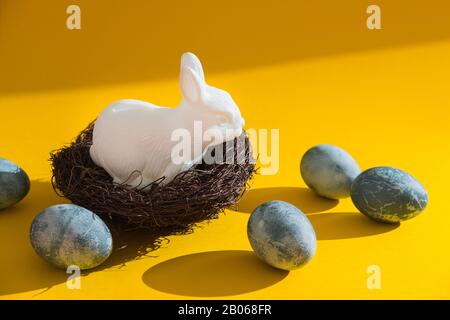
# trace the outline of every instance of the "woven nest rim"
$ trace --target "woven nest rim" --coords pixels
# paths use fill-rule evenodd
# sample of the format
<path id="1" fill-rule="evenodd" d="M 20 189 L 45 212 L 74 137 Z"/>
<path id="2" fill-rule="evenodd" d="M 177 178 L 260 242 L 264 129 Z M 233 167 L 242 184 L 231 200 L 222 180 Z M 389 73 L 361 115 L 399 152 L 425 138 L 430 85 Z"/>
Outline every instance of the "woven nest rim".
<path id="1" fill-rule="evenodd" d="M 147 229 L 151 234 L 164 236 L 175 234 L 182 234 L 191 232 L 193 227 L 200 222 L 214 219 L 227 208 L 236 205 L 241 197 L 250 187 L 250 182 L 256 171 L 249 139 L 245 132 L 231 144 L 223 144 L 225 155 L 232 151 L 236 161 L 232 163 L 208 164 L 200 163 L 186 171 L 180 173 L 171 181 L 164 185 L 161 178 L 148 186 L 147 191 L 135 189 L 123 184 L 114 183 L 108 173 L 92 161 L 89 154 L 89 149 L 92 143 L 93 121 L 74 139 L 73 143 L 51 152 L 50 159 L 52 166 L 52 185 L 57 194 L 70 200 L 75 204 L 86 208 L 98 215 L 108 224 L 120 230 Z M 238 162 L 237 158 L 243 156 L 244 162 Z M 245 143 L 238 143 L 238 139 L 242 139 Z"/>

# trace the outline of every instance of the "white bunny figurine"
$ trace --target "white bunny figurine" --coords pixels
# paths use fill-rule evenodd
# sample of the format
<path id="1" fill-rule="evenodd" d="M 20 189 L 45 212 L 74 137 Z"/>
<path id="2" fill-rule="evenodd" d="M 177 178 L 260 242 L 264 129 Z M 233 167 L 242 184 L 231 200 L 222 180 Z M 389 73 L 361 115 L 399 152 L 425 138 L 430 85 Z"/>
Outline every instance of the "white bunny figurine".
<path id="1" fill-rule="evenodd" d="M 198 58 L 193 53 L 183 53 L 181 60 L 180 83 L 183 99 L 177 108 L 163 107 L 137 100 L 120 100 L 109 105 L 100 115 L 94 124 L 92 145 L 90 149 L 90 155 L 93 161 L 108 172 L 116 183 L 121 183 L 134 187 L 142 188 L 165 176 L 163 183 L 169 182 L 179 173 L 192 167 L 203 156 L 207 149 L 212 143 L 203 141 L 202 137 L 195 137 L 202 139 L 201 148 L 191 148 L 192 156 L 190 161 L 180 164 L 173 161 L 171 157 L 172 149 L 177 143 L 171 139 L 172 131 L 179 129 L 184 129 L 188 131 L 194 136 L 194 124 L 201 120 L 202 130 L 215 130 L 220 133 L 220 139 L 216 139 L 214 145 L 228 141 L 240 136 L 243 131 L 244 122 L 239 109 L 229 94 L 225 91 L 209 86 L 205 81 L 202 66 Z M 192 138 L 192 145 L 195 143 Z"/>

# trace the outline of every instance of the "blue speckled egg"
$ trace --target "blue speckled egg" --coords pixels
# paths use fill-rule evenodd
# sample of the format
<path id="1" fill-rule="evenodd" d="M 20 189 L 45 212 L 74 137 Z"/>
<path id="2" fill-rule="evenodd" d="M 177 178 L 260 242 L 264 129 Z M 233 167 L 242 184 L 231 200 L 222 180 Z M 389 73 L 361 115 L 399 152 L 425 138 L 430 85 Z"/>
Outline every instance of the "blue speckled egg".
<path id="1" fill-rule="evenodd" d="M 8 160 L 0 158 L 0 209 L 6 208 L 15 204 L 21 200 L 26 196 L 29 191 L 30 187 L 30 182 L 28 177 L 26 173 L 19 166 L 12 162 Z"/>
<path id="2" fill-rule="evenodd" d="M 316 249 L 316 237 L 315 232 L 308 218 L 296 207 L 284 201 L 269 201 L 257 207 L 252 213 L 248 222 L 247 231 L 250 243 L 256 255 L 265 262 L 274 267 L 285 270 L 292 270 L 300 267 L 309 261 L 314 256 Z"/>
<path id="3" fill-rule="evenodd" d="M 365 215 L 375 220 L 388 223 L 395 223 L 412 218 L 423 212 L 428 202 L 428 197 L 427 192 L 420 182 L 409 174 L 401 170 L 390 167 L 376 167 L 365 171 L 358 176 L 352 184 L 351 193 L 352 200 L 356 207 Z"/>
<path id="4" fill-rule="evenodd" d="M 302 158 L 300 164 L 300 169 L 301 175 L 307 186 L 321 196 L 332 199 L 339 199 L 349 197 L 350 195 L 351 184 L 361 171 L 357 163 L 345 150 L 333 145 L 321 144 L 309 149 Z"/>
<path id="5" fill-rule="evenodd" d="M 66 268 L 71 265 L 75 265 L 82 269 L 88 269 L 96 267 L 105 261 L 109 256 L 112 250 L 112 237 L 110 231 L 106 225 L 97 215 L 82 207 L 71 204 L 61 204 L 49 207 L 43 211 L 36 217 L 32 223 L 30 233 L 31 242 L 34 249 L 38 255 L 51 264 L 60 268 Z"/>

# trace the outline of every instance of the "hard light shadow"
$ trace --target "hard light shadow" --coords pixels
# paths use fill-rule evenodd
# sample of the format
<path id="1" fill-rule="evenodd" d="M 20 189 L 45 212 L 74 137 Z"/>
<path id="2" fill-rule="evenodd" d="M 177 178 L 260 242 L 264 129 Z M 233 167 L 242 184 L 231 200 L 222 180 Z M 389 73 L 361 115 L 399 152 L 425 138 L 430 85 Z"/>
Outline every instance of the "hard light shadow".
<path id="1" fill-rule="evenodd" d="M 29 232 L 30 226 L 35 216 L 42 210 L 51 205 L 59 203 L 67 203 L 67 200 L 61 198 L 55 194 L 50 182 L 44 181 L 36 180 L 31 182 L 31 186 L 30 191 L 26 198 L 17 204 L 9 208 L 0 211 L 0 249 L 2 260 L 0 264 L 0 296 L 3 295 L 38 290 L 46 291 L 53 286 L 62 283 L 67 280 L 67 275 L 64 270 L 57 269 L 51 266 L 41 259 L 32 249 L 29 238 Z"/>
<path id="2" fill-rule="evenodd" d="M 250 213 L 258 206 L 266 201 L 277 200 L 285 201 L 294 205 L 306 213 L 314 228 L 318 240 L 331 240 L 355 238 L 385 233 L 393 230 L 397 228 L 400 224 L 387 224 L 379 223 L 370 219 L 359 212 L 322 212 L 333 208 L 338 204 L 338 200 L 332 200 L 317 196 L 314 192 L 307 188 L 291 187 L 272 187 L 270 188 L 263 188 L 251 189 L 245 194 L 236 207 L 235 211 L 246 213 Z"/>
<path id="3" fill-rule="evenodd" d="M 94 272 L 105 270 L 119 270 L 127 265 L 127 263 L 138 260 L 143 259 L 151 258 L 156 256 L 153 252 L 165 245 L 168 240 L 164 239 L 164 235 L 153 235 L 146 230 L 126 231 L 122 231 L 120 232 L 112 230 L 114 245 L 113 251 L 108 259 L 98 267 L 88 270 L 83 271 L 84 276 Z"/>
<path id="4" fill-rule="evenodd" d="M 358 212 L 328 212 L 324 213 L 307 214 L 307 216 L 314 228 L 318 240 L 331 240 L 355 238 L 375 235 L 389 232 L 399 227 L 400 224 L 390 224 L 380 223 L 372 220 Z"/>
<path id="5" fill-rule="evenodd" d="M 36 180 L 31 182 L 30 192 L 23 201 L 9 208 L 0 211 L 0 250 L 2 258 L 0 266 L 0 295 L 12 294 L 38 290 L 38 295 L 50 289 L 54 286 L 66 282 L 68 275 L 64 270 L 53 267 L 43 260 L 34 252 L 29 239 L 29 230 L 34 217 L 47 207 L 58 203 L 70 203 L 67 199 L 57 196 L 49 181 Z M 151 252 L 158 248 L 161 242 L 160 238 L 143 231 L 127 232 L 118 232 L 111 228 L 113 235 L 114 249 L 110 257 L 101 265 L 94 269 L 82 271 L 82 275 L 86 276 L 94 272 L 109 269 L 115 270 L 121 268 L 131 261 L 147 257 L 152 258 Z"/>
<path id="6" fill-rule="evenodd" d="M 413 1 L 399 0 L 395 1 L 379 0 L 375 3 L 381 7 L 382 30 L 369 30 L 366 26 L 368 2 L 364 1 L 326 1 L 287 0 L 282 2 L 249 0 L 207 1 L 198 0 L 180 1 L 174 5 L 169 1 L 136 0 L 125 5 L 120 1 L 96 0 L 77 0 L 81 10 L 81 30 L 68 30 L 65 25 L 67 2 L 50 3 L 37 0 L 30 0 L 25 3 L 19 1 L 3 0 L 0 4 L 1 31 L 0 36 L 0 94 L 41 90 L 49 90 L 150 80 L 177 76 L 180 54 L 185 51 L 194 51 L 205 61 L 207 73 L 253 67 L 276 63 L 379 48 L 440 40 L 450 38 L 450 20 L 448 16 L 448 0 Z"/>
<path id="7" fill-rule="evenodd" d="M 252 252 L 240 250 L 226 250 L 224 251 L 214 251 L 191 254 L 168 260 L 158 264 L 152 267 L 145 272 L 142 277 L 143 282 L 148 286 L 156 290 L 167 293 L 186 296 L 207 297 L 230 296 L 259 290 L 270 286 L 284 279 L 289 272 L 276 269 L 269 266 L 260 261 Z"/>
<path id="8" fill-rule="evenodd" d="M 324 198 L 317 196 L 314 192 L 307 188 L 295 187 L 271 187 L 269 188 L 261 188 L 251 189 L 247 192 L 236 206 L 235 211 L 246 213 L 250 213 L 259 205 L 267 201 L 276 200 L 280 200 L 288 202 L 296 206 L 305 213 L 311 213 L 325 211 L 335 207 L 338 203 L 338 201 Z"/>

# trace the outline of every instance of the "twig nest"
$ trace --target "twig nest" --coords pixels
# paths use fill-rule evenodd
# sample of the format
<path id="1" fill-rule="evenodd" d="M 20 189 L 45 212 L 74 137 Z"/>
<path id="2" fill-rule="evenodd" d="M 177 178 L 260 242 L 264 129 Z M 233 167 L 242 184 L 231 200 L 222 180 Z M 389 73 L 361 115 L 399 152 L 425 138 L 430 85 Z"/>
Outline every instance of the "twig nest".
<path id="1" fill-rule="evenodd" d="M 51 153 L 52 171 L 53 175 L 52 180 L 53 187 L 58 194 L 70 199 L 73 203 L 93 211 L 107 222 L 111 222 L 120 229 L 148 229 L 156 234 L 166 235 L 174 233 L 182 233 L 190 231 L 195 223 L 215 218 L 226 208 L 236 204 L 248 186 L 248 182 L 255 172 L 255 165 L 252 157 L 249 139 L 244 133 L 238 139 L 243 139 L 244 143 L 223 143 L 224 154 L 233 156 L 235 161 L 229 161 L 222 163 L 207 164 L 203 161 L 190 169 L 179 174 L 169 182 L 161 185 L 163 178 L 153 182 L 143 190 L 138 188 L 133 188 L 124 184 L 117 184 L 105 170 L 94 163 L 89 154 L 89 149 L 92 143 L 93 122 L 70 144 Z"/>

